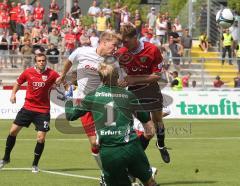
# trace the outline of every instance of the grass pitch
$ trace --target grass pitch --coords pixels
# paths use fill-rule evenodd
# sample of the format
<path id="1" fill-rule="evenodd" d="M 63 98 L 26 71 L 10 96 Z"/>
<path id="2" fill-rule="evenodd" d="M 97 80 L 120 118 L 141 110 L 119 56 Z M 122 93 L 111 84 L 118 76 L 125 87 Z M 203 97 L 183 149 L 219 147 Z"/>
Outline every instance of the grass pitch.
<path id="1" fill-rule="evenodd" d="M 166 185 L 187 186 L 197 185 L 208 186 L 240 186 L 239 170 L 240 164 L 240 123 L 236 120 L 165 120 L 166 130 L 166 143 L 170 149 L 171 160 L 170 164 L 165 164 L 161 159 L 160 154 L 155 146 L 155 139 L 153 139 L 146 152 L 152 166 L 157 167 L 159 171 L 156 180 L 162 186 Z M 11 157 L 11 162 L 4 170 L 0 171 L 0 186 L 10 186 L 14 185 L 23 186 L 41 185 L 48 186 L 52 185 L 65 186 L 71 185 L 90 186 L 100 185 L 98 180 L 100 172 L 96 164 L 91 155 L 88 141 L 85 135 L 81 133 L 80 125 L 77 122 L 71 123 L 72 128 L 67 127 L 64 124 L 56 125 L 54 120 L 51 121 L 51 130 L 48 134 L 44 152 L 40 161 L 39 166 L 43 171 L 37 174 L 33 174 L 30 170 L 33 157 L 33 151 L 36 143 L 35 139 L 36 133 L 33 126 L 28 129 L 23 129 L 19 135 Z M 12 120 L 2 120 L 0 123 L 0 158 L 4 154 L 5 142 Z"/>

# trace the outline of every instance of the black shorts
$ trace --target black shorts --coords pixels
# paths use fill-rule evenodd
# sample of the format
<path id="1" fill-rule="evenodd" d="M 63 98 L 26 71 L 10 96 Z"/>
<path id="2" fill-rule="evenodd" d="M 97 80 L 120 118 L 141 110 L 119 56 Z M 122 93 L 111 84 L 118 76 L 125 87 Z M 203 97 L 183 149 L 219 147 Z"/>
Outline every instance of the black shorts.
<path id="1" fill-rule="evenodd" d="M 18 113 L 14 121 L 14 125 L 15 124 L 19 126 L 26 127 L 28 128 L 32 122 L 35 126 L 35 130 L 38 131 L 46 132 L 50 130 L 49 123 L 50 125 L 50 114 L 48 113 L 41 113 L 28 110 L 24 108 L 21 108 L 21 109 Z"/>
<path id="2" fill-rule="evenodd" d="M 154 111 L 162 111 L 163 103 L 163 97 L 159 86 L 157 82 L 155 83 L 153 83 L 145 85 L 130 86 L 128 89 L 130 91 L 135 94 L 135 95 L 141 104 L 141 106 L 144 110 L 145 111 L 149 112 Z"/>

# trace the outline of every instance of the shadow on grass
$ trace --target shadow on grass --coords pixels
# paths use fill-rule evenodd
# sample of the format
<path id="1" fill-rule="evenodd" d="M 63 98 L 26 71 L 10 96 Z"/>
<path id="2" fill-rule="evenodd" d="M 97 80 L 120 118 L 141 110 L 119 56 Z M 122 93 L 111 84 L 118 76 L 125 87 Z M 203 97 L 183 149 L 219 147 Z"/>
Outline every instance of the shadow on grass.
<path id="1" fill-rule="evenodd" d="M 198 184 L 196 185 L 201 184 L 214 184 L 218 182 L 215 181 L 177 181 L 173 182 L 170 182 L 160 183 L 161 186 L 168 185 L 190 185 L 190 184 L 194 185 Z"/>

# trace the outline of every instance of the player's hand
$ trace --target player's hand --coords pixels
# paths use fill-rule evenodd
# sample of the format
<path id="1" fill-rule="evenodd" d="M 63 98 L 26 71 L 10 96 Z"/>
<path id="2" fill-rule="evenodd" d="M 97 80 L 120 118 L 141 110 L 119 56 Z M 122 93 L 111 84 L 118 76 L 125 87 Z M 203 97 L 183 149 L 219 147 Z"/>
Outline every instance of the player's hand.
<path id="1" fill-rule="evenodd" d="M 11 95 L 10 101 L 12 104 L 16 103 L 16 95 Z"/>
<path id="2" fill-rule="evenodd" d="M 64 82 L 65 78 L 64 74 L 63 76 L 62 74 L 61 76 L 57 78 L 55 83 L 58 85 L 59 85 Z"/>

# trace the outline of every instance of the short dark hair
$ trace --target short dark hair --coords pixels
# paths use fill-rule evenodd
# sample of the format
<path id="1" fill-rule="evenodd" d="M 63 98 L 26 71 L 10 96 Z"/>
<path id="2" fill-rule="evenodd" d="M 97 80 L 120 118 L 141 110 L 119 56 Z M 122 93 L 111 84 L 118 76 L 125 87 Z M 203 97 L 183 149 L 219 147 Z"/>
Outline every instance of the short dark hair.
<path id="1" fill-rule="evenodd" d="M 128 25 L 123 25 L 120 30 L 120 32 L 123 38 L 127 37 L 130 38 L 131 38 L 137 35 L 137 33 L 136 28 L 131 25 L 127 24 Z"/>
<path id="2" fill-rule="evenodd" d="M 36 62 L 38 57 L 43 57 L 44 55 L 45 59 L 46 60 L 47 60 L 47 56 L 43 53 L 38 53 L 40 54 L 36 54 L 34 58 L 35 63 Z"/>

